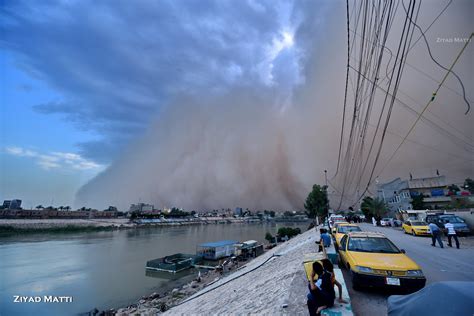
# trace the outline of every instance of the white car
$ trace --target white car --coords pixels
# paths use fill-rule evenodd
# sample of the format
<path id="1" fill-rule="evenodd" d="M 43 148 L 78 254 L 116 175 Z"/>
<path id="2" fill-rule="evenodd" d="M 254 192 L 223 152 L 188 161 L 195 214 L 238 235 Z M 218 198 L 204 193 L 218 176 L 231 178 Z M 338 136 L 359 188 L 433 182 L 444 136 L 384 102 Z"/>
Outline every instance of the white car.
<path id="1" fill-rule="evenodd" d="M 391 218 L 382 218 L 380 222 L 381 226 L 392 226 L 393 219 Z"/>

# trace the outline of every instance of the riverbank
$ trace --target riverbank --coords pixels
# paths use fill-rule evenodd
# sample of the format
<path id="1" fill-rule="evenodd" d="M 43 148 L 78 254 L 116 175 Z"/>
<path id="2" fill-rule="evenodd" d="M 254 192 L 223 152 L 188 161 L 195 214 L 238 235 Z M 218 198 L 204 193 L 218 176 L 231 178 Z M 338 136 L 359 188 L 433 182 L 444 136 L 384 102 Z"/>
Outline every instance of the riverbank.
<path id="1" fill-rule="evenodd" d="M 161 312 L 166 315 L 209 314 L 307 314 L 306 299 L 307 285 L 302 264 L 303 260 L 303 254 L 316 251 L 315 241 L 319 238 L 313 229 L 297 236 L 281 244 L 239 267 L 235 267 L 231 273 L 223 276 L 213 270 L 202 275 L 201 283 L 195 280 L 162 295 L 154 293 L 134 304 L 117 310 L 115 315 L 154 315 Z"/>
<path id="2" fill-rule="evenodd" d="M 136 226 L 136 224 L 130 223 L 128 219 L 0 219 L 0 236 L 6 236 L 18 234 L 33 233 L 52 233 L 85 232 L 91 232 L 108 230 L 132 228 Z"/>
<path id="3" fill-rule="evenodd" d="M 203 218 L 167 219 L 151 222 L 144 220 L 132 222 L 127 218 L 95 219 L 0 219 L 0 237 L 18 234 L 33 233 L 67 233 L 104 231 L 109 230 L 160 227 L 194 225 L 221 224 L 250 223 L 260 223 L 265 221 L 247 220 L 243 218 L 201 217 Z M 300 223 L 298 220 L 294 223 Z"/>

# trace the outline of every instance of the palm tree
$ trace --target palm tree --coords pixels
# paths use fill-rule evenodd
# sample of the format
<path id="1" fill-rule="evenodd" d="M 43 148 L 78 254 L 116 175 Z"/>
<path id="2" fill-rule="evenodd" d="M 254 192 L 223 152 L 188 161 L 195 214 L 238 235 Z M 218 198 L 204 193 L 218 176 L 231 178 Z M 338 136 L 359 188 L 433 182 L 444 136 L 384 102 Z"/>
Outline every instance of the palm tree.
<path id="1" fill-rule="evenodd" d="M 70 206 L 66 206 L 63 208 L 67 211 L 68 211 L 72 208 Z"/>
<path id="2" fill-rule="evenodd" d="M 377 219 L 375 220 L 380 220 L 387 212 L 388 209 L 386 204 L 382 199 L 376 198 L 370 201 L 367 206 L 368 206 L 369 213 Z"/>

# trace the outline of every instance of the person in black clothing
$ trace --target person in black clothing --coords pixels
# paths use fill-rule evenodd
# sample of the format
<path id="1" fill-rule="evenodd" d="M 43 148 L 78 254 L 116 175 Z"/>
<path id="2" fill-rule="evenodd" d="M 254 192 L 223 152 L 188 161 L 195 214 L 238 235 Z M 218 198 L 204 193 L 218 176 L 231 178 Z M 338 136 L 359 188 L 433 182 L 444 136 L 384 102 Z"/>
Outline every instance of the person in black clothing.
<path id="1" fill-rule="evenodd" d="M 308 309 L 310 316 L 320 315 L 320 312 L 324 309 L 333 306 L 335 297 L 335 293 L 333 284 L 331 280 L 331 274 L 324 271 L 323 266 L 317 261 L 313 263 L 313 269 L 309 283 L 309 288 L 310 292 L 307 297 L 308 298 L 307 303 Z M 318 278 L 316 281 L 313 280 L 317 274 Z"/>

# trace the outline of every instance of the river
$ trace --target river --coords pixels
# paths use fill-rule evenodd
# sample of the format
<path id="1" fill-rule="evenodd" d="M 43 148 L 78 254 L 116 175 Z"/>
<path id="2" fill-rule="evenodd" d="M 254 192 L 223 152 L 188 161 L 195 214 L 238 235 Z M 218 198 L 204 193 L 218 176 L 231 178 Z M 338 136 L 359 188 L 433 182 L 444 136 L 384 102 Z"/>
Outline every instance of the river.
<path id="1" fill-rule="evenodd" d="M 266 231 L 275 234 L 279 227 L 285 226 L 298 227 L 303 231 L 307 229 L 308 223 L 260 223 L 256 224 L 217 224 L 186 226 L 158 227 L 87 233 L 49 234 L 31 234 L 0 239 L 0 315 L 75 315 L 87 312 L 95 308 L 102 310 L 123 307 L 139 300 L 142 296 L 172 288 L 178 284 L 180 280 L 171 280 L 147 276 L 145 272 L 145 263 L 149 260 L 175 253 L 195 253 L 197 244 L 207 242 L 227 239 L 243 241 L 252 239 L 264 242 Z M 73 303 L 14 303 L 14 295 L 31 297 L 48 295 L 59 296 L 72 296 Z"/>

